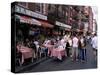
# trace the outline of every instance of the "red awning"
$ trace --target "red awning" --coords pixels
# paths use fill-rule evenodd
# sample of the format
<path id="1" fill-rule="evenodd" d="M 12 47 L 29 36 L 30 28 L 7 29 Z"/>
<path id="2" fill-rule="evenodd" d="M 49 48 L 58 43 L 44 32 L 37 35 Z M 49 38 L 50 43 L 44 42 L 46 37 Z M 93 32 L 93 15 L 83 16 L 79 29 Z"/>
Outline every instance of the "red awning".
<path id="1" fill-rule="evenodd" d="M 49 23 L 44 21 L 39 21 L 41 22 L 41 26 L 48 28 L 53 28 L 54 26 L 53 25 Z"/>
<path id="2" fill-rule="evenodd" d="M 20 21 L 22 23 L 34 24 L 40 26 L 41 26 L 41 23 L 37 20 L 36 19 L 25 16 L 16 15 L 16 16 Z"/>

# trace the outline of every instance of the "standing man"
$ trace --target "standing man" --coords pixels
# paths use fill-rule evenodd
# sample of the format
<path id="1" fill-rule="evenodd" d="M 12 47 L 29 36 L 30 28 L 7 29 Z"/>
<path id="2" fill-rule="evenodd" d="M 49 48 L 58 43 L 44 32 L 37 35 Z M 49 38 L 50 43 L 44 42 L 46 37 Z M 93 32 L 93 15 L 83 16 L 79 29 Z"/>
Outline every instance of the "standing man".
<path id="1" fill-rule="evenodd" d="M 87 57 L 86 56 L 86 40 L 85 36 L 81 36 L 80 41 L 80 51 L 81 61 L 84 62 L 85 62 Z"/>
<path id="2" fill-rule="evenodd" d="M 98 42 L 96 32 L 93 36 L 91 43 L 92 44 L 93 52 L 96 60 L 97 58 L 97 48 Z"/>
<path id="3" fill-rule="evenodd" d="M 74 34 L 72 41 L 72 62 L 73 60 L 77 61 L 78 59 L 78 41 L 79 41 L 77 37 L 76 38 L 76 34 Z"/>

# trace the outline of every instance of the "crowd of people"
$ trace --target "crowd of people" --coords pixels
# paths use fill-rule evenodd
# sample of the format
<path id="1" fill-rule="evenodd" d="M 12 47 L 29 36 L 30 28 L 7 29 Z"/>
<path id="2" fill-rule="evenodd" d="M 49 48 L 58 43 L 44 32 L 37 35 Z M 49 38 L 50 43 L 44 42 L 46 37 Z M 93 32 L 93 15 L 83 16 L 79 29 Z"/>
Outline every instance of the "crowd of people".
<path id="1" fill-rule="evenodd" d="M 37 60 L 43 57 L 47 57 L 49 56 L 48 51 L 48 47 L 45 47 L 46 44 L 54 45 L 56 47 L 61 47 L 65 49 L 66 51 L 67 57 L 69 57 L 73 60 L 71 61 L 79 61 L 79 60 L 83 62 L 86 62 L 87 58 L 87 52 L 86 54 L 87 50 L 86 47 L 89 42 L 90 38 L 88 36 L 84 36 L 82 33 L 81 35 L 75 34 L 71 35 L 67 34 L 68 35 L 60 36 L 55 36 L 50 38 L 50 37 L 44 39 L 46 40 L 41 41 L 41 40 L 36 38 L 30 39 L 27 38 L 25 41 L 21 41 L 17 42 L 17 45 L 23 45 L 29 48 L 32 48 L 33 52 L 33 56 L 32 58 L 33 60 Z M 97 54 L 97 37 L 95 33 L 91 38 L 90 44 L 91 44 L 93 49 L 95 58 L 96 58 Z"/>

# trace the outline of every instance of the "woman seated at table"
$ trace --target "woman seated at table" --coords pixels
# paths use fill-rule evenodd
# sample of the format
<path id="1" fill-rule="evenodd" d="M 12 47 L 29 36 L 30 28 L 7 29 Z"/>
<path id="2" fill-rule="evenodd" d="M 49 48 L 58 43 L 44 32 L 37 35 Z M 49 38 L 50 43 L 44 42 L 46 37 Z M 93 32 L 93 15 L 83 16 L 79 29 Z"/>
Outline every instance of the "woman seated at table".
<path id="1" fill-rule="evenodd" d="M 42 45 L 39 47 L 40 59 L 43 55 L 47 56 L 47 50 L 48 52 L 47 48 Z"/>
<path id="2" fill-rule="evenodd" d="M 55 42 L 52 38 L 51 43 L 51 45 L 54 45 L 54 41 Z"/>
<path id="3" fill-rule="evenodd" d="M 46 38 L 43 44 L 44 45 L 46 45 L 51 44 L 51 40 L 47 39 Z"/>
<path id="4" fill-rule="evenodd" d="M 29 48 L 30 48 L 30 43 L 29 39 L 26 39 L 24 43 L 25 46 Z"/>

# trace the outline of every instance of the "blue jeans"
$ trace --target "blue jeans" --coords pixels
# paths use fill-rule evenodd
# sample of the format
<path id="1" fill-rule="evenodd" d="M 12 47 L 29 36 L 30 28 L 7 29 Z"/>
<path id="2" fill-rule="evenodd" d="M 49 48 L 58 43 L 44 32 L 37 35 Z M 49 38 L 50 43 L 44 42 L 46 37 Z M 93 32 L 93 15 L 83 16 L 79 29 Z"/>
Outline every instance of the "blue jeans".
<path id="1" fill-rule="evenodd" d="M 86 60 L 86 49 L 80 49 L 80 55 L 79 53 L 80 56 L 81 61 L 82 60 Z"/>

